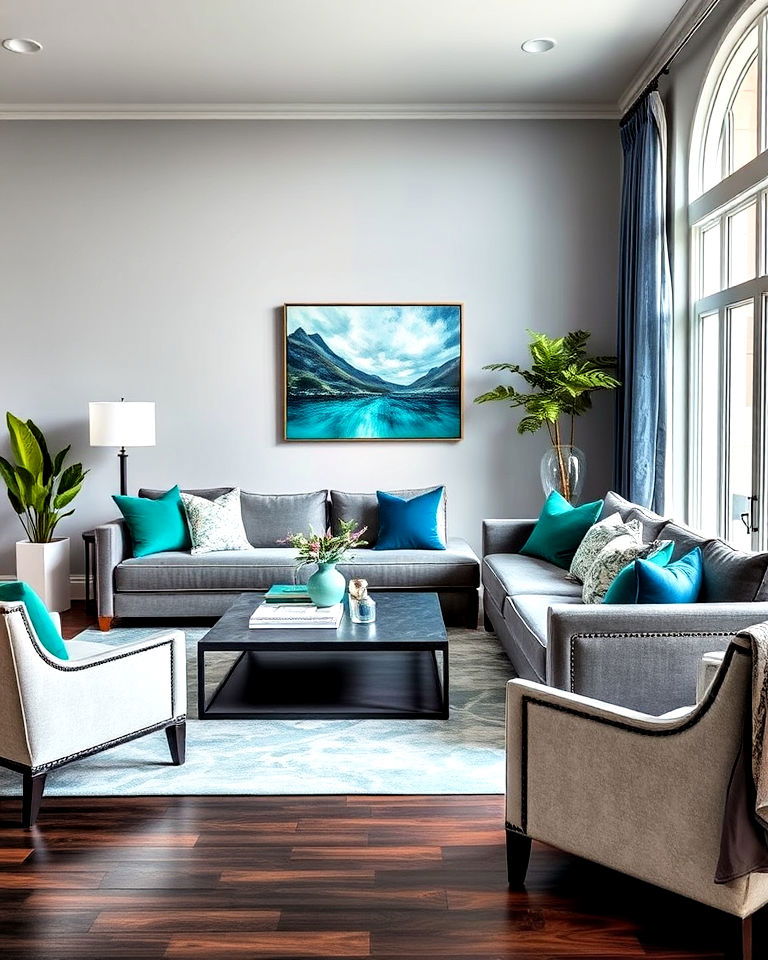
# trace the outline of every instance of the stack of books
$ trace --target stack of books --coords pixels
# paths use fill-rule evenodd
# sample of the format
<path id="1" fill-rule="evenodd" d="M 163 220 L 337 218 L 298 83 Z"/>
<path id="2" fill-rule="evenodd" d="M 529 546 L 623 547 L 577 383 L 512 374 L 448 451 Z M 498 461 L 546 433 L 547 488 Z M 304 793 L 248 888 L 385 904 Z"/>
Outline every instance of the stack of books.
<path id="1" fill-rule="evenodd" d="M 289 628 L 334 629 L 338 627 L 343 615 L 343 605 L 339 604 L 329 607 L 320 608 L 310 603 L 298 603 L 290 601 L 285 603 L 265 602 L 254 611 L 249 620 L 249 629 L 282 629 Z"/>
<path id="2" fill-rule="evenodd" d="M 265 602 L 269 604 L 279 603 L 283 604 L 287 603 L 310 604 L 311 600 L 308 593 L 306 585 L 288 585 L 279 584 L 271 586 L 265 597 Z"/>

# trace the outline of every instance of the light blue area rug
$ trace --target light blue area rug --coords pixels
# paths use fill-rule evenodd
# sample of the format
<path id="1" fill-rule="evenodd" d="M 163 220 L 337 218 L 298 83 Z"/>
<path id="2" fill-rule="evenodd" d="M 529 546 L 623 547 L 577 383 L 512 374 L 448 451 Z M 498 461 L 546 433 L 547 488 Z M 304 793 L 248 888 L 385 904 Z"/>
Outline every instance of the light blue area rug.
<path id="1" fill-rule="evenodd" d="M 450 718 L 446 720 L 196 720 L 196 642 L 207 630 L 183 628 L 186 632 L 189 682 L 186 765 L 171 767 L 165 735 L 162 731 L 50 772 L 45 795 L 75 796 L 184 795 L 455 794 L 501 794 L 504 790 L 504 683 L 515 674 L 497 639 L 481 630 L 450 630 Z M 85 631 L 79 638 L 119 645 L 153 635 L 158 629 L 143 628 L 116 628 L 106 636 L 94 630 Z M 0 795 L 20 793 L 20 776 L 0 768 Z M 232 655 L 221 655 L 210 672 L 213 682 L 231 664 Z"/>

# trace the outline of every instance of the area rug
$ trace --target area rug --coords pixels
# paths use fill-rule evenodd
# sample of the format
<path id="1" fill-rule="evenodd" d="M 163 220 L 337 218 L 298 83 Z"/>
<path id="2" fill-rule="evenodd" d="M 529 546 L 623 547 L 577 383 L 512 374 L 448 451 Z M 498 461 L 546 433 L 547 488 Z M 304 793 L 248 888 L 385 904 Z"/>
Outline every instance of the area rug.
<path id="1" fill-rule="evenodd" d="M 515 674 L 497 639 L 481 630 L 450 630 L 450 718 L 446 720 L 198 720 L 196 716 L 196 641 L 205 634 L 206 628 L 181 628 L 186 632 L 189 686 L 186 765 L 170 766 L 165 734 L 161 731 L 49 773 L 45 795 L 71 796 L 405 794 L 499 794 L 504 792 L 504 684 Z M 116 628 L 107 635 L 88 629 L 78 639 L 121 645 L 159 633 L 157 628 Z M 20 776 L 0 768 L 0 796 L 20 793 Z M 221 655 L 211 674 L 213 680 L 229 666 L 231 655 Z"/>

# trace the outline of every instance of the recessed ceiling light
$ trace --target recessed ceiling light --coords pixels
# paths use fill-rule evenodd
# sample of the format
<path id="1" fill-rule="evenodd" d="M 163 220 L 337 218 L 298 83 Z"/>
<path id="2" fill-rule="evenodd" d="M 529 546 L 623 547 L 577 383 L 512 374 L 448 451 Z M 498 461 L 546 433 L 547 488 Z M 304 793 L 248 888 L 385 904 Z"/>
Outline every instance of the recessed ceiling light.
<path id="1" fill-rule="evenodd" d="M 31 54 L 36 53 L 42 50 L 42 44 L 34 40 L 26 38 L 7 38 L 2 41 L 2 46 L 10 52 L 18 54 Z"/>
<path id="2" fill-rule="evenodd" d="M 547 52 L 553 49 L 556 45 L 556 40 L 549 38 L 533 38 L 522 43 L 521 48 L 524 52 L 532 54 L 538 54 Z"/>

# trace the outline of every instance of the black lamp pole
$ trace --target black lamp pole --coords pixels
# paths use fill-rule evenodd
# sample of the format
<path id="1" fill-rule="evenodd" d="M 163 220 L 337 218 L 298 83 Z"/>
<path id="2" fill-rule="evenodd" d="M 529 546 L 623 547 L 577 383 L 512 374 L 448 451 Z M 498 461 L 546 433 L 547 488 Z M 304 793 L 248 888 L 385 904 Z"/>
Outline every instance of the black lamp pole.
<path id="1" fill-rule="evenodd" d="M 125 447 L 121 447 L 118 455 L 119 461 L 120 483 L 120 493 L 123 497 L 127 495 L 127 461 L 128 455 L 126 452 Z"/>

